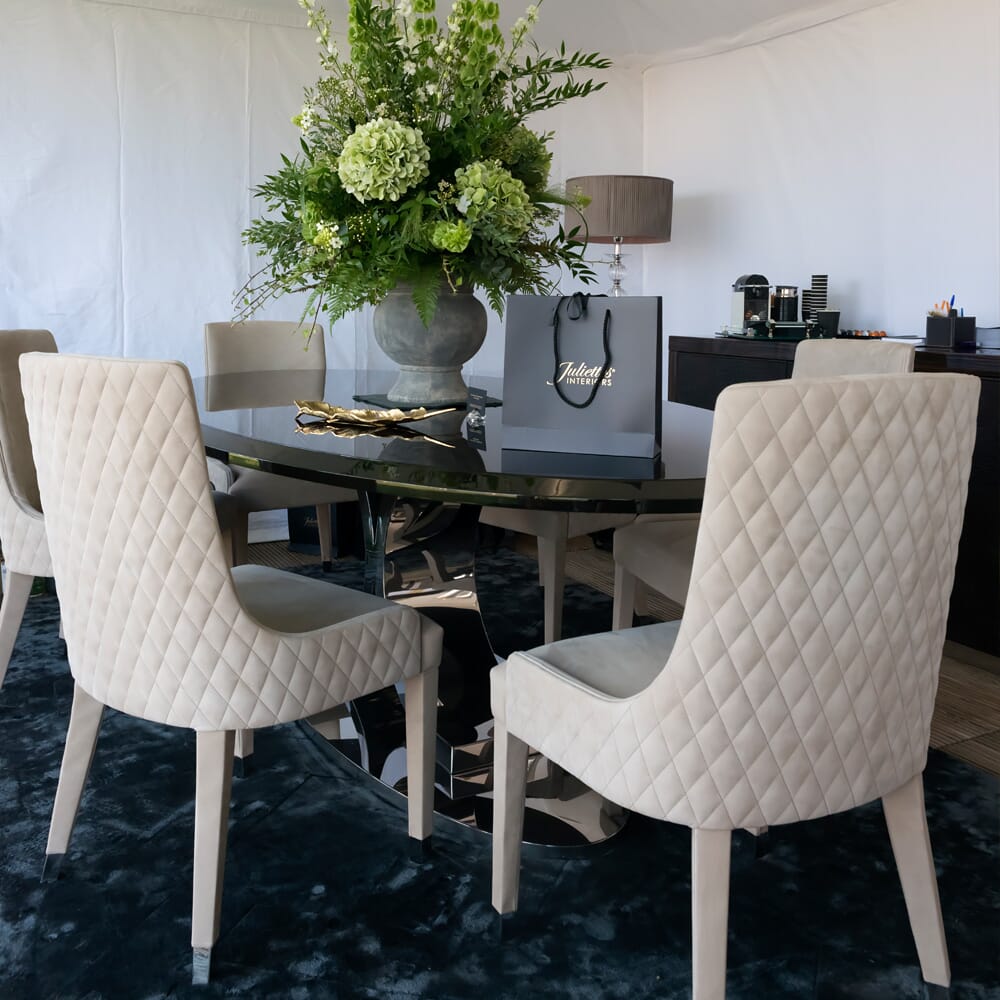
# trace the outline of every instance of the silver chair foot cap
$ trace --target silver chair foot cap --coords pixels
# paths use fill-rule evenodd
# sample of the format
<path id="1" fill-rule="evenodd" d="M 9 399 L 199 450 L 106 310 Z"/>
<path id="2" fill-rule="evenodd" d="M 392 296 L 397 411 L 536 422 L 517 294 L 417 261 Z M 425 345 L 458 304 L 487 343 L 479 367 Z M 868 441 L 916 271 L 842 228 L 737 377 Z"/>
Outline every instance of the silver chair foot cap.
<path id="1" fill-rule="evenodd" d="M 58 877 L 62 867 L 65 854 L 47 854 L 44 861 L 43 868 L 40 879 L 43 883 L 55 881 Z"/>
<path id="2" fill-rule="evenodd" d="M 210 977 L 211 948 L 192 948 L 192 985 L 208 985 Z"/>

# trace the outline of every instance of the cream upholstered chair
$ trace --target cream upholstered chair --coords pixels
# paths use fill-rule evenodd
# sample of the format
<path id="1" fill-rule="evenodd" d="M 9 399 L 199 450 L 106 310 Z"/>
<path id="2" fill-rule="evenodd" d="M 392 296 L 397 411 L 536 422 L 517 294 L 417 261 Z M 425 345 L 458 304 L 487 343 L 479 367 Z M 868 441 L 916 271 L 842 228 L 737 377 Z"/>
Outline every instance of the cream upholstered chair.
<path id="1" fill-rule="evenodd" d="M 201 435 L 189 374 L 183 364 L 35 354 L 22 357 L 24 395 L 75 689 L 71 716 L 47 846 L 47 860 L 60 858 L 67 850 L 105 706 L 151 721 L 197 730 L 192 938 L 195 982 L 207 981 L 211 950 L 218 936 L 235 731 L 300 720 L 401 681 L 405 684 L 407 764 L 411 780 L 409 835 L 422 841 L 431 834 L 437 671 L 442 646 L 442 629 L 409 607 L 319 581 L 259 566 L 229 567 L 212 507 Z"/>
<path id="2" fill-rule="evenodd" d="M 616 531 L 614 537 L 615 576 L 612 627 L 616 629 L 631 627 L 635 610 L 642 601 L 641 588 L 646 587 L 664 595 L 677 604 L 683 604 L 690 579 L 691 567 L 698 527 L 698 514 L 669 516 L 640 516 L 635 522 Z M 883 340 L 872 342 L 825 339 L 801 341 L 797 346 L 793 363 L 792 378 L 904 373 L 913 371 L 915 350 L 911 344 Z"/>
<path id="3" fill-rule="evenodd" d="M 52 570 L 29 438 L 18 364 L 20 356 L 26 352 L 57 352 L 54 336 L 45 329 L 22 329 L 18 330 L 0 330 L 0 542 L 7 571 L 6 588 L 0 608 L 0 686 L 2 686 L 35 577 L 52 577 Z"/>
<path id="4" fill-rule="evenodd" d="M 56 353 L 58 349 L 53 336 L 48 330 L 17 330 L 0 330 L 0 540 L 7 572 L 7 588 L 0 609 L 0 688 L 3 683 L 35 577 L 52 577 L 52 571 L 22 395 L 19 357 L 26 352 Z M 228 497 L 216 491 L 213 498 L 227 547 L 231 547 L 230 536 L 232 513 Z"/>
<path id="5" fill-rule="evenodd" d="M 635 517 L 631 514 L 575 513 L 556 511 L 485 507 L 480 512 L 480 522 L 515 532 L 536 536 L 538 548 L 539 581 L 543 589 L 544 611 L 544 638 L 546 642 L 556 641 L 561 635 L 567 541 L 573 538 L 629 524 Z"/>
<path id="6" fill-rule="evenodd" d="M 206 374 L 213 375 L 260 371 L 311 371 L 317 374 L 317 393 L 322 395 L 326 363 L 323 327 L 318 324 L 307 342 L 307 330 L 299 323 L 275 321 L 245 321 L 240 323 L 216 322 L 204 324 Z M 332 555 L 331 504 L 357 500 L 357 494 L 348 489 L 294 480 L 260 470 L 231 466 L 232 480 L 228 490 L 238 514 L 233 523 L 234 562 L 238 565 L 245 563 L 248 557 L 248 523 L 249 513 L 303 506 L 316 506 L 322 561 L 329 571 Z"/>
<path id="7" fill-rule="evenodd" d="M 913 372 L 916 348 L 911 344 L 883 339 L 873 341 L 825 339 L 799 341 L 794 355 L 792 377 L 796 378 L 903 373 Z"/>
<path id="8" fill-rule="evenodd" d="M 496 746 L 493 906 L 502 914 L 516 909 L 527 753 L 530 746 L 618 805 L 692 828 L 693 974 L 695 1000 L 720 1000 L 724 996 L 731 831 L 813 819 L 882 799 L 924 980 L 947 987 L 950 973 L 924 808 L 922 780 L 976 427 L 979 381 L 965 375 L 919 374 L 795 380 L 730 386 L 718 398 L 691 582 L 682 621 L 572 639 L 513 655 L 491 673 Z"/>

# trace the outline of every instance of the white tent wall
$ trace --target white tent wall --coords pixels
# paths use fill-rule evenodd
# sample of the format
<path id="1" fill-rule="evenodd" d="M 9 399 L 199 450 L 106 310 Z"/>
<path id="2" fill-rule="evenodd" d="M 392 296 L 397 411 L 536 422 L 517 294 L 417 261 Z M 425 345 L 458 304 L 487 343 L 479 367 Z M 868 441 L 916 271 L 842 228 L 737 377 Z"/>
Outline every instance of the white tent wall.
<path id="1" fill-rule="evenodd" d="M 197 374 L 203 369 L 202 324 L 232 316 L 232 294 L 245 281 L 250 258 L 239 237 L 249 218 L 251 170 L 262 177 L 297 140 L 289 119 L 301 102 L 301 89 L 316 73 L 312 32 L 209 17 L 67 0 L 0 0 L 0 101 L 0 326 L 44 326 L 53 329 L 62 350 L 181 359 Z M 279 312 L 297 319 L 299 309 L 292 302 Z"/>
<path id="2" fill-rule="evenodd" d="M 813 273 L 829 274 L 831 306 L 841 308 L 841 326 L 884 329 L 895 334 L 922 334 L 926 309 L 947 294 L 987 326 L 1000 320 L 1000 5 L 994 0 L 901 0 L 737 51 L 650 69 L 644 77 L 644 171 L 676 180 L 672 243 L 646 249 L 644 292 L 663 295 L 666 332 L 707 336 L 729 321 L 730 287 L 739 274 L 759 271 L 773 282 L 808 287 Z"/>
<path id="3" fill-rule="evenodd" d="M 3 0 L 0 4 L 0 327 L 52 327 L 65 350 L 119 353 L 122 345 L 120 182 L 114 38 L 94 9 L 65 1 Z"/>
<path id="4" fill-rule="evenodd" d="M 297 148 L 297 133 L 289 120 L 301 105 L 303 87 L 316 79 L 319 70 L 313 31 L 257 21 L 79 0 L 0 0 L 0 327 L 50 327 L 63 350 L 133 356 L 181 358 L 196 375 L 203 370 L 202 325 L 232 316 L 232 295 L 243 283 L 256 258 L 240 243 L 240 233 L 261 207 L 249 190 Z M 556 132 L 554 181 L 565 180 L 565 172 L 636 170 L 642 158 L 641 75 L 636 69 L 610 72 L 608 88 L 587 100 L 551 111 L 539 124 Z M 326 342 L 331 365 L 354 364 L 356 342 L 365 350 L 369 315 L 343 319 Z M 473 364 L 476 374 L 499 374 L 503 364 L 503 326 L 494 316 L 487 343 Z M 288 296 L 267 306 L 260 317 L 298 319 L 302 299 Z"/>

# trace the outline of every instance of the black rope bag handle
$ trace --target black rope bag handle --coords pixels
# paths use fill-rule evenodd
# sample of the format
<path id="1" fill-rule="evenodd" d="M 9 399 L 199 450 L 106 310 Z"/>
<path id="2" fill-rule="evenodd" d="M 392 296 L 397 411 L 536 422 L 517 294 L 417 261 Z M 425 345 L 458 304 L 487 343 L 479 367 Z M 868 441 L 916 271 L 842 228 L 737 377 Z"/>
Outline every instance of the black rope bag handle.
<path id="1" fill-rule="evenodd" d="M 563 302 L 567 303 L 565 312 L 569 319 L 576 320 L 586 317 L 591 294 L 576 292 L 569 296 L 562 296 L 557 303 L 553 315 L 553 344 L 555 364 L 552 382 L 559 397 L 565 403 L 575 408 L 582 409 L 591 405 L 611 365 L 610 335 L 611 309 L 606 307 L 603 324 L 602 337 L 604 355 L 604 363 L 586 399 L 580 403 L 567 397 L 559 380 L 559 371 L 562 363 L 560 357 L 560 312 Z"/>

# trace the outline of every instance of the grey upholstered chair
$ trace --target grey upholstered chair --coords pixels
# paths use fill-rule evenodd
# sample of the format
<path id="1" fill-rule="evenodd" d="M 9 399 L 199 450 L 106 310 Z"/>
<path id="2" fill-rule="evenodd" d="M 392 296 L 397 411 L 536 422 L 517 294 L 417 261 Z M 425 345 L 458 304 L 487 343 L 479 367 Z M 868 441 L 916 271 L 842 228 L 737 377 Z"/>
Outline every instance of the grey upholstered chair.
<path id="1" fill-rule="evenodd" d="M 634 610 L 644 602 L 641 590 L 646 587 L 664 595 L 676 604 L 683 604 L 689 583 L 698 524 L 697 513 L 669 516 L 640 516 L 634 523 L 618 529 L 614 536 L 615 579 L 612 628 L 632 627 Z M 802 341 L 797 345 L 791 378 L 913 372 L 915 349 L 911 344 L 884 340 L 871 342 L 821 339 Z"/>
<path id="2" fill-rule="evenodd" d="M 2 686 L 35 577 L 52 577 L 52 570 L 28 432 L 18 362 L 24 352 L 57 352 L 54 336 L 45 329 L 23 330 L 0 330 L 0 542 L 7 571 L 6 591 L 0 604 L 0 686 Z"/>
<path id="3" fill-rule="evenodd" d="M 66 854 L 105 706 L 155 722 L 197 731 L 192 939 L 195 982 L 208 980 L 211 950 L 218 937 L 235 732 L 304 719 L 388 686 L 405 683 L 407 765 L 412 793 L 408 800 L 410 836 L 422 840 L 431 834 L 437 678 L 442 642 L 442 629 L 412 608 L 331 584 L 260 566 L 230 567 L 213 510 L 199 422 L 187 369 L 178 363 L 31 354 L 21 358 L 25 401 L 75 692 L 46 852 L 49 862 Z"/>
<path id="4" fill-rule="evenodd" d="M 241 323 L 221 322 L 206 323 L 204 332 L 206 374 L 213 375 L 260 371 L 311 371 L 317 374 L 318 395 L 322 396 L 326 364 L 325 344 L 322 325 L 317 325 L 307 342 L 307 330 L 300 323 L 272 321 L 246 321 Z M 238 565 L 245 563 L 248 557 L 248 523 L 250 513 L 303 506 L 316 506 L 322 561 L 329 570 L 332 556 L 331 504 L 356 500 L 357 494 L 348 489 L 294 480 L 260 470 L 231 466 L 232 481 L 227 492 L 236 506 L 237 515 L 233 524 L 234 563 Z"/>
<path id="5" fill-rule="evenodd" d="M 826 817 L 881 798 L 924 980 L 947 987 L 950 972 L 924 806 L 922 781 L 975 435 L 979 383 L 969 375 L 919 374 L 795 380 L 730 386 L 718 397 L 690 587 L 682 620 L 569 640 L 514 654 L 491 672 L 495 721 L 495 801 L 493 905 L 502 914 L 516 910 L 528 747 L 533 748 L 621 807 L 692 828 L 693 1000 L 723 1000 L 725 985 L 731 831 Z"/>

